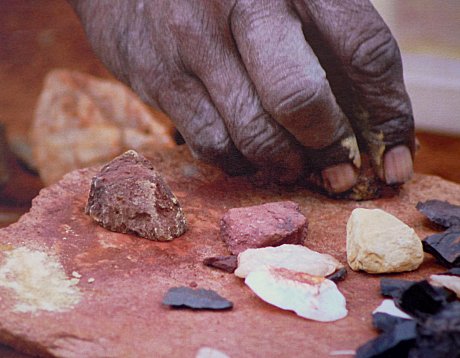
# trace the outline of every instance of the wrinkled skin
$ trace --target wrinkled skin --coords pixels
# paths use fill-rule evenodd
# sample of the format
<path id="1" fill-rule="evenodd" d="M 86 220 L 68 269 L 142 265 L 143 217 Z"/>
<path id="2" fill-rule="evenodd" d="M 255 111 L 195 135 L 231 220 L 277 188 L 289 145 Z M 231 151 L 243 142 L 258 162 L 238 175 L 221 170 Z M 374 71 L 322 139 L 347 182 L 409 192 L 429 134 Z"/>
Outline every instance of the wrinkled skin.
<path id="1" fill-rule="evenodd" d="M 252 168 L 261 169 L 283 182 L 291 182 L 302 176 L 306 168 L 322 171 L 325 184 L 330 191 L 341 192 L 355 184 L 361 153 L 369 152 L 378 176 L 389 184 L 407 181 L 411 177 L 414 133 L 411 103 L 404 87 L 399 49 L 391 33 L 368 0 L 191 0 L 69 0 L 79 15 L 95 52 L 115 75 L 130 86 L 148 103 L 169 115 L 196 157 L 218 165 L 230 173 L 246 172 Z"/>

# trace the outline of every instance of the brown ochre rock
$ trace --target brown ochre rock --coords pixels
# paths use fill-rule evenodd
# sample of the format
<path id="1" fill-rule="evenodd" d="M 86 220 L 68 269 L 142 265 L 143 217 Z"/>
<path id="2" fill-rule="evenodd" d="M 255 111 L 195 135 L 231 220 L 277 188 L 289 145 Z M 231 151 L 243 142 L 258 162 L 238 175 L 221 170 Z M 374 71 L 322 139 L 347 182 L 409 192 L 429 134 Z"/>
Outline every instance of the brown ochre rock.
<path id="1" fill-rule="evenodd" d="M 87 205 L 84 211 L 102 226 L 112 231 L 124 233 L 132 233 L 151 240 L 168 241 L 183 234 L 186 230 L 186 219 L 178 201 L 160 175 L 153 167 L 150 161 L 133 150 L 129 150 L 105 165 L 97 175 L 93 177 Z"/>

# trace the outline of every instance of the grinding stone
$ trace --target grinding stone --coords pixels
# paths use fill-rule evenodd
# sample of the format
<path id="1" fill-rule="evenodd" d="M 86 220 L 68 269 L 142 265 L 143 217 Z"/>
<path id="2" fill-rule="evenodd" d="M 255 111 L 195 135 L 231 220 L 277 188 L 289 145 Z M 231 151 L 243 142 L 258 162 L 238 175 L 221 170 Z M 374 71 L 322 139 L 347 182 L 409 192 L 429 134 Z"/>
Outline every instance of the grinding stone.
<path id="1" fill-rule="evenodd" d="M 69 280 L 76 278 L 79 298 L 59 311 L 37 310 L 33 312 L 19 312 L 15 308 L 24 297 L 18 296 L 12 288 L 0 287 L 0 341 L 23 351 L 45 356 L 74 357 L 174 357 L 194 357 L 201 347 L 212 347 L 233 358 L 295 356 L 302 351 L 313 357 L 329 357 L 330 352 L 354 350 L 378 334 L 373 328 L 371 312 L 381 301 L 379 286 L 380 277 L 352 272 L 338 286 L 346 298 L 349 315 L 340 321 L 324 324 L 303 319 L 290 312 L 283 311 L 260 300 L 235 276 L 202 265 L 203 258 L 229 254 L 219 236 L 219 220 L 229 208 L 253 205 L 282 200 L 291 200 L 298 203 L 310 222 L 306 246 L 313 250 L 331 254 L 342 263 L 346 263 L 345 242 L 347 218 L 355 207 L 380 208 L 394 215 L 412 227 L 422 239 L 435 231 L 415 208 L 417 202 L 435 198 L 460 205 L 460 186 L 435 177 L 416 175 L 410 184 L 404 186 L 398 197 L 380 199 L 370 202 L 336 201 L 300 188 L 293 190 L 255 188 L 244 177 L 229 178 L 217 170 L 193 160 L 185 149 L 175 151 L 159 153 L 145 153 L 164 177 L 183 206 L 191 230 L 172 242 L 155 242 L 139 239 L 130 235 L 110 232 L 94 223 L 84 212 L 91 179 L 99 168 L 85 169 L 70 173 L 60 182 L 43 190 L 34 201 L 32 209 L 16 223 L 0 231 L 0 269 L 5 263 L 6 253 L 24 246 L 33 251 L 42 253 L 58 262 L 58 270 Z M 191 285 L 214 290 L 234 303 L 234 310 L 222 312 L 172 310 L 162 304 L 163 295 L 170 287 Z M 418 271 L 391 276 L 404 279 L 419 280 L 444 270 L 430 255 L 426 255 L 425 261 Z"/>

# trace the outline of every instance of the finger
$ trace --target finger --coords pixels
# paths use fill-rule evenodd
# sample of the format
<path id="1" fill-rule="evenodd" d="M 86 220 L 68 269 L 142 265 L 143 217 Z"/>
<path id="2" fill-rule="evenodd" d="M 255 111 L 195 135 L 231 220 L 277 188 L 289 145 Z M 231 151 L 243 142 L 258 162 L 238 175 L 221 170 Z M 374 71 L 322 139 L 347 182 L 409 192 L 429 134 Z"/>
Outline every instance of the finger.
<path id="1" fill-rule="evenodd" d="M 222 56 L 215 57 L 216 62 L 203 68 L 197 70 L 197 74 L 203 81 L 219 111 L 224 119 L 227 128 L 233 141 L 242 154 L 257 167 L 270 174 L 275 179 L 279 179 L 284 182 L 295 181 L 302 172 L 303 166 L 302 149 L 293 136 L 291 135 L 270 116 L 263 108 L 252 84 L 246 74 L 243 67 L 234 51 L 222 51 Z"/>
<path id="2" fill-rule="evenodd" d="M 345 134 L 351 135 L 352 131 L 347 119 L 337 104 L 328 84 L 325 73 L 303 35 L 300 21 L 284 2 L 259 0 L 239 2 L 232 13 L 232 29 L 241 57 L 261 99 L 263 105 L 274 118 L 287 129 L 305 146 L 311 148 L 322 148 L 334 142 Z"/>
<path id="3" fill-rule="evenodd" d="M 338 2 L 331 0 L 303 0 L 297 1 L 299 12 L 308 13 L 323 38 L 341 63 L 346 74 L 352 83 L 354 91 L 354 118 L 350 118 L 360 130 L 363 140 L 366 144 L 378 173 L 388 183 L 406 182 L 412 174 L 412 155 L 414 148 L 414 125 L 410 101 L 403 82 L 401 57 L 397 44 L 390 31 L 368 0 L 351 0 Z M 402 146 L 408 149 L 395 149 Z"/>
<path id="4" fill-rule="evenodd" d="M 263 107 L 304 146 L 310 149 L 322 149 L 323 156 L 310 150 L 310 160 L 319 168 L 333 167 L 335 169 L 322 171 L 325 182 L 330 184 L 329 189 L 333 191 L 344 191 L 356 182 L 356 168 L 360 166 L 359 152 L 353 132 L 348 120 L 338 105 L 328 83 L 325 73 L 312 50 L 305 40 L 300 20 L 284 2 L 258 1 L 239 2 L 232 12 L 232 31 L 244 64 L 261 100 Z M 343 167 L 340 163 L 349 163 Z"/>
<path id="5" fill-rule="evenodd" d="M 158 100 L 160 108 L 171 117 L 195 157 L 212 164 L 217 165 L 231 175 L 238 175 L 250 172 L 252 168 L 250 164 L 236 148 L 230 137 L 223 121 L 202 84 L 195 78 L 184 73 L 168 83 L 168 87 L 159 93 Z"/>
<path id="6" fill-rule="evenodd" d="M 198 76 L 205 86 L 212 100 L 223 119 L 229 134 L 238 149 L 249 161 L 275 179 L 285 182 L 295 181 L 303 170 L 303 149 L 293 137 L 264 110 L 253 86 L 240 59 L 228 28 L 217 23 L 212 25 L 212 18 L 206 21 L 208 27 L 195 43 L 195 36 L 188 36 L 187 41 L 182 42 L 180 50 L 185 67 Z M 197 56 L 197 48 L 199 53 L 204 52 L 207 56 Z"/>

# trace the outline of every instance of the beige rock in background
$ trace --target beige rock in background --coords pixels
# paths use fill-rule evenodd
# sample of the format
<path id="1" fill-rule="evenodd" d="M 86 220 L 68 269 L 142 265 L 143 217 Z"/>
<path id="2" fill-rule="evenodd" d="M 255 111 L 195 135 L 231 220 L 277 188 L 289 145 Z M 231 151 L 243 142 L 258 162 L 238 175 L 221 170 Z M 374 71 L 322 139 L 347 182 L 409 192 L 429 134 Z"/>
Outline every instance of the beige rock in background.
<path id="1" fill-rule="evenodd" d="M 143 152 L 145 148 L 154 149 L 164 146 L 171 147 L 175 145 L 172 138 L 173 126 L 164 115 L 150 110 L 137 96 L 121 83 L 101 79 L 75 71 L 61 70 L 53 70 L 47 76 L 36 109 L 34 121 L 31 128 L 31 138 L 35 161 L 42 180 L 47 185 L 57 181 L 66 173 L 75 169 L 105 163 L 128 149 Z"/>
<path id="2" fill-rule="evenodd" d="M 346 244 L 347 258 L 348 263 L 353 270 L 361 270 L 371 273 L 382 273 L 411 271 L 417 269 L 423 261 L 424 254 L 421 241 L 413 229 L 392 215 L 380 209 L 369 209 L 359 208 L 353 210 L 349 218 L 347 225 L 347 240 Z"/>

